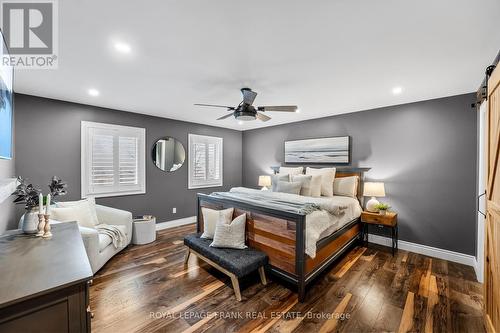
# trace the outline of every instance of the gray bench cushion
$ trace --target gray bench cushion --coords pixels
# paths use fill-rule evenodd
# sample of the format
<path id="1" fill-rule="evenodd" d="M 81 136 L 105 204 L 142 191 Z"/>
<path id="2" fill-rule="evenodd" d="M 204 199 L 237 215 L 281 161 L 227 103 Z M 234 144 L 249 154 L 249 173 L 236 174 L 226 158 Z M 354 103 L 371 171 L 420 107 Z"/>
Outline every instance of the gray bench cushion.
<path id="1" fill-rule="evenodd" d="M 202 239 L 196 234 L 185 236 L 184 240 L 184 244 L 198 253 L 213 261 L 234 274 L 238 277 L 244 276 L 256 270 L 267 263 L 268 259 L 266 254 L 257 250 L 249 248 L 245 249 L 231 249 L 210 247 L 212 240 L 208 239 Z"/>

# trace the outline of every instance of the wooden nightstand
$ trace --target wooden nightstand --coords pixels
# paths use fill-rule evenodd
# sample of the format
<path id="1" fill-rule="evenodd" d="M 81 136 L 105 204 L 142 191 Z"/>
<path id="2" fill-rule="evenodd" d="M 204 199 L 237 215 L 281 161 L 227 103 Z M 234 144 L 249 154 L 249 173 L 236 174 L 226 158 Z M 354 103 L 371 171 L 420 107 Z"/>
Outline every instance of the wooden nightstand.
<path id="1" fill-rule="evenodd" d="M 381 228 L 391 228 L 392 244 L 392 251 L 393 256 L 398 247 L 398 234 L 397 213 L 393 212 L 388 212 L 384 215 L 377 213 L 363 211 L 361 215 L 361 221 L 363 224 L 363 238 L 366 243 L 368 242 L 368 225 L 375 225 Z"/>

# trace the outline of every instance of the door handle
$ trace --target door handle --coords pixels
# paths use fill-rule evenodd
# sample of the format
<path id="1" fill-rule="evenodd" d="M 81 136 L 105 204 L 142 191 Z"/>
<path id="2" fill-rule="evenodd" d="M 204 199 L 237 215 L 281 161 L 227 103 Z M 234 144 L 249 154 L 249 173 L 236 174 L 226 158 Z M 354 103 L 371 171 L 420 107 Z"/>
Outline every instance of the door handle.
<path id="1" fill-rule="evenodd" d="M 486 189 L 484 192 L 477 197 L 477 208 L 478 206 L 477 210 L 480 214 L 484 216 L 484 218 L 486 218 L 486 214 L 482 212 L 479 208 L 479 202 L 481 197 L 486 195 L 487 191 L 486 193 Z"/>

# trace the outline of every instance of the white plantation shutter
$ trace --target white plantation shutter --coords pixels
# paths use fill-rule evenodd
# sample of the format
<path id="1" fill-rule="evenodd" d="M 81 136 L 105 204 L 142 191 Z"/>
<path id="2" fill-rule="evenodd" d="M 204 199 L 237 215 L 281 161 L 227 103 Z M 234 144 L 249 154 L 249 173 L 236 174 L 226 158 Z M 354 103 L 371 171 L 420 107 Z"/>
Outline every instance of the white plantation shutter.
<path id="1" fill-rule="evenodd" d="M 114 182 L 114 172 L 113 149 L 113 135 L 98 134 L 94 134 L 91 139 L 92 140 L 91 153 L 91 169 L 90 182 L 92 186 L 112 186 Z"/>
<path id="2" fill-rule="evenodd" d="M 195 143 L 193 144 L 194 152 L 194 158 L 195 160 L 193 165 L 194 169 L 194 173 L 193 176 L 194 180 L 200 181 L 204 181 L 207 179 L 206 174 L 206 159 L 207 161 L 206 154 L 206 144 L 204 143 Z"/>
<path id="3" fill-rule="evenodd" d="M 135 137 L 123 137 L 119 136 L 119 183 L 122 184 L 134 185 L 138 183 L 138 139 Z"/>
<path id="4" fill-rule="evenodd" d="M 222 138 L 213 137 L 189 134 L 189 174 L 188 187 L 191 189 L 196 188 L 222 186 L 223 182 L 222 163 L 223 142 Z"/>
<path id="5" fill-rule="evenodd" d="M 99 197 L 145 193 L 145 130 L 140 128 L 89 122 L 82 122 L 81 130 L 82 140 L 82 198 L 91 195 Z"/>

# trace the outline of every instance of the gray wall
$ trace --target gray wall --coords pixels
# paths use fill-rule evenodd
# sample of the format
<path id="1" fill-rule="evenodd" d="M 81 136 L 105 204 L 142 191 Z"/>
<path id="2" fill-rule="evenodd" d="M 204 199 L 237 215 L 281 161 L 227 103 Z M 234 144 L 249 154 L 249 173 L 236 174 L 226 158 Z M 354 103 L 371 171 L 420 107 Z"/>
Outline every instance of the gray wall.
<path id="1" fill-rule="evenodd" d="M 469 105 L 475 100 L 472 94 L 463 95 L 318 119 L 244 132 L 235 131 L 166 119 L 16 94 L 16 123 L 23 125 L 15 127 L 16 143 L 16 174 L 28 177 L 35 183 L 45 187 L 51 176 L 56 175 L 68 181 L 70 188 L 69 200 L 78 199 L 80 195 L 80 122 L 84 120 L 142 127 L 147 129 L 147 151 L 151 148 L 156 138 L 167 135 L 177 138 L 187 147 L 187 133 L 220 136 L 224 138 L 224 190 L 237 186 L 257 187 L 258 175 L 270 173 L 270 166 L 282 164 L 285 140 L 343 135 L 350 135 L 352 139 L 352 166 L 372 167 L 365 179 L 385 181 L 387 196 L 384 200 L 390 203 L 399 214 L 400 239 L 468 254 L 475 255 L 476 135 L 476 115 Z M 135 214 L 155 214 L 160 222 L 190 216 L 195 212 L 195 193 L 214 190 L 187 190 L 187 164 L 174 173 L 163 173 L 147 158 L 147 194 L 99 199 L 99 203 L 130 210 Z M 15 227 L 20 211 L 13 219 L 11 202 L 0 205 L 0 232 L 6 227 L 4 221 L 9 221 L 8 228 Z M 13 176 L 14 162 L 0 160 L 0 176 Z M 177 207 L 177 214 L 171 214 L 172 207 Z"/>
<path id="2" fill-rule="evenodd" d="M 18 125 L 15 130 L 16 140 L 16 173 L 28 178 L 34 183 L 39 185 L 47 192 L 47 184 L 52 176 L 56 175 L 69 183 L 69 193 L 64 200 L 72 200 L 79 199 L 81 194 L 80 165 L 80 131 L 81 121 L 91 121 L 146 128 L 146 194 L 97 199 L 97 203 L 132 211 L 134 215 L 145 214 L 154 214 L 159 222 L 177 219 L 196 215 L 196 193 L 218 190 L 227 190 L 232 187 L 241 185 L 242 169 L 241 161 L 242 133 L 237 131 L 126 112 L 17 94 L 16 99 L 16 121 Z M 187 152 L 188 133 L 217 136 L 224 138 L 224 187 L 188 191 L 188 170 L 186 162 L 179 170 L 172 173 L 166 173 L 155 167 L 150 156 L 154 142 L 160 137 L 171 136 L 181 141 Z M 177 207 L 177 214 L 172 214 L 172 207 Z"/>
<path id="3" fill-rule="evenodd" d="M 256 188 L 259 175 L 271 172 L 270 166 L 284 164 L 284 140 L 333 136 L 350 135 L 352 140 L 352 166 L 373 168 L 366 175 L 366 180 L 377 180 L 385 182 L 387 197 L 381 200 L 391 204 L 394 210 L 398 212 L 400 239 L 458 252 L 475 255 L 476 142 L 476 112 L 469 107 L 474 101 L 474 94 L 463 95 L 336 116 L 243 132 L 243 185 Z"/>

